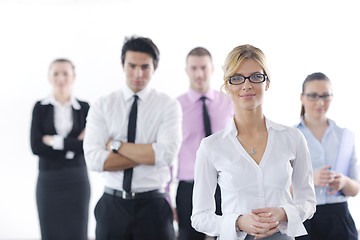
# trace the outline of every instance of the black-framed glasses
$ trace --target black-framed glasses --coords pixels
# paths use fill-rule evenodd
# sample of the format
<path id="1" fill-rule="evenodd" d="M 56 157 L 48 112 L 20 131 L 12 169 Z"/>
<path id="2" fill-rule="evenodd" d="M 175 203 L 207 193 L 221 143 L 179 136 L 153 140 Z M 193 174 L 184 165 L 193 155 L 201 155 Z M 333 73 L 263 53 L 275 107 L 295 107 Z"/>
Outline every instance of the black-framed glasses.
<path id="1" fill-rule="evenodd" d="M 306 96 L 307 100 L 312 101 L 314 102 L 319 100 L 320 98 L 324 100 L 325 101 L 330 101 L 332 99 L 333 95 L 334 94 L 329 93 L 321 95 L 320 95 L 316 93 L 306 93 L 308 94 L 303 93 L 302 95 Z"/>
<path id="2" fill-rule="evenodd" d="M 267 78 L 267 75 L 263 74 L 255 73 L 257 74 L 252 74 L 252 75 L 247 77 L 240 75 L 238 75 L 230 76 L 228 80 L 229 84 L 236 85 L 238 85 L 244 83 L 246 80 L 247 79 L 252 83 L 260 83 L 264 82 Z"/>

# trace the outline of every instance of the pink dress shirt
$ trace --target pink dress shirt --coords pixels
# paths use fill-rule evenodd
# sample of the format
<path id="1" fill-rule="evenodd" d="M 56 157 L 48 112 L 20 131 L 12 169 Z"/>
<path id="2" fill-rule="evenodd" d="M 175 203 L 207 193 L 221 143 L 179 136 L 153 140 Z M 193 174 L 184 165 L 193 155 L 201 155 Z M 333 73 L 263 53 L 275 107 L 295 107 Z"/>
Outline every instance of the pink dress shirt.
<path id="1" fill-rule="evenodd" d="M 233 117 L 234 113 L 232 102 L 229 96 L 225 96 L 216 90 L 211 89 L 203 95 L 204 94 L 199 93 L 192 89 L 191 88 L 188 92 L 178 97 L 178 101 L 180 102 L 183 114 L 182 131 L 183 139 L 178 158 L 178 171 L 177 178 L 180 180 L 194 180 L 194 170 L 196 155 L 196 151 L 197 151 L 201 141 L 205 136 L 205 132 L 203 120 L 203 112 L 202 108 L 203 102 L 199 99 L 203 96 L 207 97 L 206 102 L 210 118 L 212 134 L 221 130 L 222 130 Z"/>

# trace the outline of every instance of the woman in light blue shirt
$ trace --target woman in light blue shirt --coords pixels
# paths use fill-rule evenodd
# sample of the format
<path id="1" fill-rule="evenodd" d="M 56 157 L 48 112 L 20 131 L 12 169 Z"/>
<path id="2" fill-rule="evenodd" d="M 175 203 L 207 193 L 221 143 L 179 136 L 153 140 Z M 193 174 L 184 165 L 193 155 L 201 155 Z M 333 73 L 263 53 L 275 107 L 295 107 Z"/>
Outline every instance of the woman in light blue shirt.
<path id="1" fill-rule="evenodd" d="M 306 78 L 303 84 L 301 98 L 302 105 L 301 116 L 302 118 L 300 123 L 297 127 L 304 135 L 307 141 L 311 157 L 314 174 L 314 182 L 316 194 L 317 206 L 317 210 L 313 218 L 304 222 L 309 235 L 297 238 L 303 240 L 311 239 L 312 240 L 349 240 L 357 239 L 357 231 L 353 220 L 349 212 L 347 202 L 348 197 L 357 195 L 360 189 L 359 176 L 359 164 L 356 157 L 354 149 L 354 134 L 348 130 L 337 126 L 334 121 L 327 118 L 326 114 L 330 106 L 333 95 L 330 81 L 326 75 L 322 73 L 313 73 Z"/>

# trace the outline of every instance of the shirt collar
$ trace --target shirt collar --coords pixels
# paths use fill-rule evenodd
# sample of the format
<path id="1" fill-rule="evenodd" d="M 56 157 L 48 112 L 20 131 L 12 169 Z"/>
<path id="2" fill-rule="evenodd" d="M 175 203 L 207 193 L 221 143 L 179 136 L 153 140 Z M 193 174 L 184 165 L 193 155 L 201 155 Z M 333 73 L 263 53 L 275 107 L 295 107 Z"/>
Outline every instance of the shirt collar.
<path id="1" fill-rule="evenodd" d="M 129 87 L 126 83 L 123 89 L 122 89 L 124 96 L 124 100 L 127 101 L 131 100 L 135 94 Z M 141 100 L 146 101 L 148 99 L 151 88 L 148 86 L 142 90 L 136 93 L 136 94 Z"/>
<path id="2" fill-rule="evenodd" d="M 81 108 L 81 106 L 75 97 L 71 96 L 70 101 L 64 104 L 63 105 L 58 102 L 55 98 L 53 94 L 50 95 L 42 100 L 41 99 L 41 104 L 44 105 L 48 105 L 50 104 L 54 106 L 64 106 L 68 105 L 72 106 L 75 110 L 80 110 Z"/>
<path id="3" fill-rule="evenodd" d="M 212 101 L 215 97 L 215 91 L 213 89 L 209 89 L 205 94 L 200 93 L 191 88 L 190 88 L 187 94 L 190 101 L 194 103 L 199 100 L 202 96 L 204 96 L 208 99 Z"/>
<path id="4" fill-rule="evenodd" d="M 236 129 L 234 117 L 233 116 L 232 122 L 231 120 L 225 128 L 223 132 L 223 138 L 224 138 L 228 135 L 232 135 L 236 137 L 237 135 L 237 129 Z M 270 120 L 265 117 L 265 121 L 267 130 L 273 129 L 277 131 L 281 131 L 285 130 L 285 127 Z"/>
<path id="5" fill-rule="evenodd" d="M 328 118 L 327 120 L 328 122 L 328 129 L 331 129 L 335 127 L 336 126 L 335 121 L 332 121 L 334 120 Z M 302 116 L 300 119 L 300 123 L 296 126 L 299 127 L 307 128 L 307 127 L 304 121 L 304 117 Z"/>

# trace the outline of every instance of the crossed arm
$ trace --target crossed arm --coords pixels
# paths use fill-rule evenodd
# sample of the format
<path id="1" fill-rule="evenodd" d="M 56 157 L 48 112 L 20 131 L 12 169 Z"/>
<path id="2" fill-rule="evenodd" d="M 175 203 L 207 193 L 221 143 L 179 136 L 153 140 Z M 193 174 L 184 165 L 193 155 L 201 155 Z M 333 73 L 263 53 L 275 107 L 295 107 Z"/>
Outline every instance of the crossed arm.
<path id="1" fill-rule="evenodd" d="M 104 171 L 117 171 L 126 169 L 134 167 L 141 164 L 148 165 L 155 165 L 155 154 L 151 144 L 136 144 L 132 143 L 122 142 L 122 146 L 118 149 L 118 153 L 111 152 L 108 156 L 104 163 Z M 110 146 L 112 140 L 111 139 L 107 142 L 106 149 L 111 151 Z"/>

